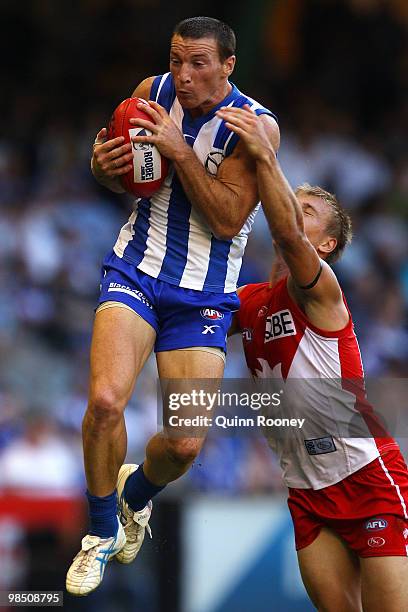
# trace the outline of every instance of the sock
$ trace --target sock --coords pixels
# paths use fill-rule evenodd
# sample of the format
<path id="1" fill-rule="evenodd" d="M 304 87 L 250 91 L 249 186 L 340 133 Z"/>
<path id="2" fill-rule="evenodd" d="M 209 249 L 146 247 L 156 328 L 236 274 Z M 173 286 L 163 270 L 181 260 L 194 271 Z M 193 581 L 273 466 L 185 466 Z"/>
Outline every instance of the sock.
<path id="1" fill-rule="evenodd" d="M 143 464 L 140 464 L 137 470 L 130 475 L 127 479 L 124 486 L 124 496 L 128 504 L 133 511 L 138 511 L 143 509 L 147 505 L 148 501 L 154 497 L 158 493 L 167 485 L 161 486 L 154 485 L 147 479 L 143 471 Z"/>
<path id="2" fill-rule="evenodd" d="M 90 529 L 89 533 L 103 538 L 107 538 L 115 536 L 118 530 L 117 507 L 117 495 L 116 490 L 113 493 L 104 497 L 93 496 L 87 490 L 86 494 L 89 503 Z"/>

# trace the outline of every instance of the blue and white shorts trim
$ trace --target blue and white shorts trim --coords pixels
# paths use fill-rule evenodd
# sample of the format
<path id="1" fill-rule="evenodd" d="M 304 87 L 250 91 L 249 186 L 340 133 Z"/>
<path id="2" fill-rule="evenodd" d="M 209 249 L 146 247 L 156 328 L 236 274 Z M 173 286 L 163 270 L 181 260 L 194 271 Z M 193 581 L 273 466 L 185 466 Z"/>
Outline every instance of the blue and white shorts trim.
<path id="1" fill-rule="evenodd" d="M 219 347 L 226 352 L 226 338 L 233 314 L 239 307 L 239 300 L 236 293 L 216 293 L 183 288 L 150 276 L 118 256 L 113 251 L 108 254 L 103 263 L 99 304 L 108 301 L 115 301 L 127 305 L 153 327 L 156 332 L 155 352 L 159 352 L 199 346 Z"/>

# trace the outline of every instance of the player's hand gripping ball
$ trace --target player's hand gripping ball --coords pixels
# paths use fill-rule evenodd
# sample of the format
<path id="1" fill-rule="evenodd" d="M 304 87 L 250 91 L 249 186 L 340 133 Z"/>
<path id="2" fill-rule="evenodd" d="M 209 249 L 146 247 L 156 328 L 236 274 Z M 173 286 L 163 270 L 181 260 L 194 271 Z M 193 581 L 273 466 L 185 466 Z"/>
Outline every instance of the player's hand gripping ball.
<path id="1" fill-rule="evenodd" d="M 167 158 L 163 157 L 155 145 L 147 143 L 138 143 L 132 142 L 133 164 L 133 169 L 120 177 L 123 188 L 128 192 L 138 197 L 150 197 L 161 187 L 168 172 L 169 164 Z M 127 98 L 116 108 L 109 122 L 107 136 L 109 140 L 121 136 L 125 138 L 124 144 L 131 143 L 131 138 L 139 135 L 143 136 L 150 135 L 151 131 L 130 124 L 128 119 L 139 118 L 152 122 L 152 118 L 142 110 L 138 108 L 137 104 L 147 102 L 139 98 Z"/>

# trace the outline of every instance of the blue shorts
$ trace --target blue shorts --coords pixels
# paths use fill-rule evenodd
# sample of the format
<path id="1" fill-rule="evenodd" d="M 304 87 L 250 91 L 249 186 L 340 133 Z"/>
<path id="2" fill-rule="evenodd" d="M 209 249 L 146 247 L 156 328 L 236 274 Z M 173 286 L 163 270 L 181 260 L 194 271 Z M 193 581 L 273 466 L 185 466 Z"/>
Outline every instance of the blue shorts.
<path id="1" fill-rule="evenodd" d="M 120 258 L 113 251 L 105 257 L 103 264 L 99 304 L 108 301 L 116 301 L 127 305 L 152 326 L 156 332 L 155 352 L 159 352 L 198 346 L 218 347 L 226 351 L 226 336 L 232 320 L 233 313 L 239 309 L 240 302 L 236 293 L 214 293 L 179 287 L 149 276 L 131 264 Z"/>

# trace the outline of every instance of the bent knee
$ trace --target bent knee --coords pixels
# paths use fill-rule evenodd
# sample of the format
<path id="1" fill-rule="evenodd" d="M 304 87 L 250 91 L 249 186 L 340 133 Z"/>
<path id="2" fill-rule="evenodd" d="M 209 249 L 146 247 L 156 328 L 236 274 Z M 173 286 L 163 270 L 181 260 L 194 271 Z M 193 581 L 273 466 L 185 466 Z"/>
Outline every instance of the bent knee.
<path id="1" fill-rule="evenodd" d="M 97 389 L 92 392 L 89 400 L 88 409 L 88 413 L 96 423 L 111 423 L 117 421 L 122 417 L 126 402 L 122 395 L 118 393 L 112 388 L 107 387 Z"/>
<path id="2" fill-rule="evenodd" d="M 347 588 L 344 584 L 343 588 L 335 589 L 330 592 L 330 590 L 324 593 L 319 593 L 309 594 L 314 604 L 319 612 L 339 612 L 340 610 L 343 612 L 362 612 L 361 596 L 359 592 L 351 593 L 347 591 Z"/>
<path id="3" fill-rule="evenodd" d="M 196 458 L 201 450 L 202 442 L 201 440 L 194 439 L 166 440 L 166 450 L 167 454 L 173 463 L 180 465 L 186 465 L 192 463 Z"/>

